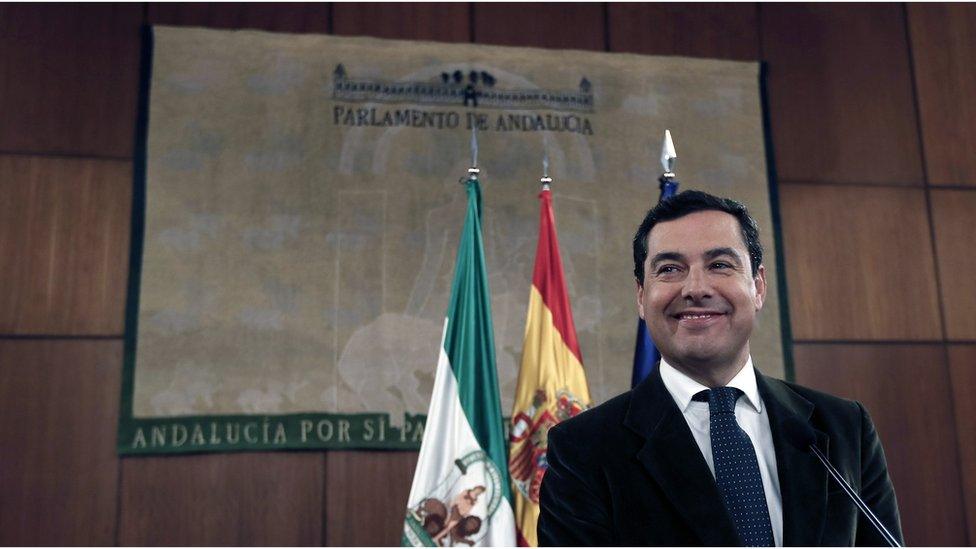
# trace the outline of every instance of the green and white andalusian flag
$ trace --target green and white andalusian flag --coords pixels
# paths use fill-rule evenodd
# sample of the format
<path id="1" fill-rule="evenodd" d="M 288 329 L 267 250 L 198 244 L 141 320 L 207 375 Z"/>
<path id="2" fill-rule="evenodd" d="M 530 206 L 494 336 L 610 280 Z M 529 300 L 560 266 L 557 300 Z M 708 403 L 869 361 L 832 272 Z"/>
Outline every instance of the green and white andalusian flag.
<path id="1" fill-rule="evenodd" d="M 496 368 L 489 292 L 481 230 L 481 194 L 477 177 L 471 176 L 466 183 L 468 206 L 458 252 L 451 297 L 444 328 L 434 387 L 424 435 L 407 507 L 402 542 L 404 546 L 515 546 L 515 530 Z"/>

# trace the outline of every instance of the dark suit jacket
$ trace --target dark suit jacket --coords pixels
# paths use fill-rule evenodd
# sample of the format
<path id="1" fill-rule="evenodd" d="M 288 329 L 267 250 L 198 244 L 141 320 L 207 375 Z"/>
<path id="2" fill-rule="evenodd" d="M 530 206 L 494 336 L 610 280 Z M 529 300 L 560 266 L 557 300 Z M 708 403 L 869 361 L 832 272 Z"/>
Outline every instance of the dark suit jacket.
<path id="1" fill-rule="evenodd" d="M 550 429 L 548 441 L 548 469 L 541 488 L 541 514 L 538 524 L 539 544 L 585 546 L 684 545 L 728 546 L 741 544 L 711 473 L 681 413 L 656 370 L 636 388 Z M 785 439 L 783 420 L 794 415 L 814 428 L 821 449 L 899 541 L 903 540 L 895 496 L 879 439 L 866 410 L 860 404 L 757 374 L 759 391 L 768 412 L 774 445 L 783 507 L 783 536 L 785 545 L 818 546 L 887 545 L 811 452 L 799 449 Z"/>

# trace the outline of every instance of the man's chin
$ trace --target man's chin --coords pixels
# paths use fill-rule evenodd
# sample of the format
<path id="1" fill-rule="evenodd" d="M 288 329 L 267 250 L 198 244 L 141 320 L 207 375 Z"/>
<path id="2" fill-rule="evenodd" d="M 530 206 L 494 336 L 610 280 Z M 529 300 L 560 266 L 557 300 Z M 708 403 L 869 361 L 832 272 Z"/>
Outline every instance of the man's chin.
<path id="1" fill-rule="evenodd" d="M 720 365 L 723 361 L 721 358 L 713 354 L 705 353 L 686 353 L 678 357 L 677 361 L 682 364 L 699 367 L 714 365 Z"/>
<path id="2" fill-rule="evenodd" d="M 698 366 L 704 366 L 713 365 L 720 366 L 729 361 L 730 357 L 719 348 L 713 345 L 692 345 L 677 349 L 674 355 L 677 362 L 684 364 Z"/>

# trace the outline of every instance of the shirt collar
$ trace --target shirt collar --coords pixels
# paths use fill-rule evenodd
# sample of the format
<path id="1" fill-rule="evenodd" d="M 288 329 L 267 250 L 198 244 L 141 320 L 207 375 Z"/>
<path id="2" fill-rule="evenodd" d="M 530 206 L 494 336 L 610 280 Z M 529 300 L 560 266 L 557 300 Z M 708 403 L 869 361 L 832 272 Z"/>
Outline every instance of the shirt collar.
<path id="1" fill-rule="evenodd" d="M 659 367 L 663 383 L 683 413 L 688 409 L 694 395 L 701 391 L 710 389 L 671 366 L 662 356 Z M 762 402 L 760 398 L 753 363 L 750 355 L 746 363 L 727 385 L 742 390 L 750 406 L 758 413 L 762 413 Z"/>

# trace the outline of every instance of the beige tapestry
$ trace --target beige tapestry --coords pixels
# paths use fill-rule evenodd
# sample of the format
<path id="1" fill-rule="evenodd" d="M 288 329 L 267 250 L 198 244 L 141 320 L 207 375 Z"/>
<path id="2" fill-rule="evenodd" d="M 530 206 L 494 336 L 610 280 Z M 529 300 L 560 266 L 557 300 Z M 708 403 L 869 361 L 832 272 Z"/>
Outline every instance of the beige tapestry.
<path id="1" fill-rule="evenodd" d="M 317 447 L 417 448 L 431 392 L 466 197 L 459 180 L 471 163 L 471 127 L 476 126 L 484 201 L 484 230 L 503 411 L 512 409 L 537 237 L 539 180 L 544 156 L 548 155 L 562 257 L 587 378 L 597 404 L 629 388 L 637 315 L 630 239 L 647 209 L 657 201 L 662 136 L 670 128 L 677 148 L 680 189 L 699 189 L 743 201 L 760 222 L 770 292 L 752 348 L 757 368 L 780 378 L 784 373 L 777 266 L 767 180 L 757 64 L 684 58 L 167 27 L 154 27 L 144 178 L 138 178 L 136 220 L 145 224 L 136 241 L 119 451 L 130 453 Z"/>

